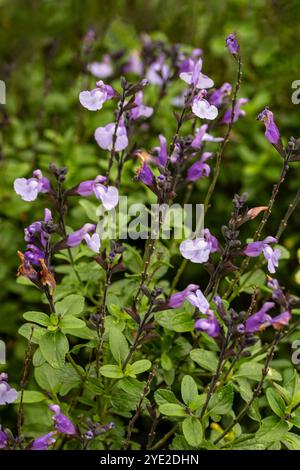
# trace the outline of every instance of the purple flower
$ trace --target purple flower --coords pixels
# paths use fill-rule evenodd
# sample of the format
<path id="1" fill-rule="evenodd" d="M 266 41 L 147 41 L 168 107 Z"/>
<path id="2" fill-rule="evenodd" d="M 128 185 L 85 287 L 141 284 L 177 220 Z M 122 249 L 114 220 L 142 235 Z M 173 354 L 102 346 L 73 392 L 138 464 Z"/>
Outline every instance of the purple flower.
<path id="1" fill-rule="evenodd" d="M 213 105 L 210 105 L 210 104 L 206 99 L 202 98 L 202 93 L 200 93 L 200 95 L 194 99 L 192 106 L 192 110 L 195 115 L 203 119 L 213 120 L 217 117 L 218 113 L 218 109 Z"/>
<path id="2" fill-rule="evenodd" d="M 186 240 L 181 243 L 179 248 L 181 253 L 183 257 L 189 260 L 194 263 L 204 263 L 208 261 L 210 254 L 217 251 L 219 247 L 218 240 L 212 235 L 208 229 L 203 229 L 200 237 L 193 240 Z"/>
<path id="3" fill-rule="evenodd" d="M 209 100 L 210 104 L 211 104 L 219 108 L 221 107 L 224 101 L 225 97 L 229 96 L 231 94 L 232 88 L 231 84 L 226 82 L 218 89 L 217 89 L 210 95 Z"/>
<path id="4" fill-rule="evenodd" d="M 98 78 L 102 78 L 104 79 L 112 75 L 113 71 L 113 68 L 111 62 L 111 57 L 107 54 L 105 54 L 102 59 L 102 62 L 96 62 L 96 61 L 89 64 L 88 63 L 87 70 L 93 75 Z"/>
<path id="5" fill-rule="evenodd" d="M 101 243 L 100 237 L 98 233 L 94 233 L 92 236 L 87 233 L 83 237 L 86 242 L 88 246 L 93 252 L 98 253 L 99 253 L 100 249 Z"/>
<path id="6" fill-rule="evenodd" d="M 109 210 L 113 209 L 118 203 L 118 199 L 119 197 L 117 188 L 111 186 L 105 187 L 102 183 L 106 181 L 106 177 L 99 175 L 93 180 L 88 180 L 80 183 L 76 189 L 76 193 L 84 197 L 91 196 L 89 195 L 95 194 L 96 198 L 102 201 L 103 204 L 106 209 Z"/>
<path id="7" fill-rule="evenodd" d="M 137 51 L 133 51 L 129 56 L 129 57 L 126 63 L 123 68 L 123 72 L 126 73 L 133 73 L 137 75 L 142 75 L 143 73 L 143 64 Z"/>
<path id="8" fill-rule="evenodd" d="M 246 112 L 245 111 L 240 109 L 240 108 L 248 102 L 248 99 L 244 98 L 239 98 L 241 99 L 238 99 L 234 108 L 233 121 L 234 122 L 235 122 L 241 117 L 245 116 Z M 230 107 L 229 109 L 227 109 L 223 116 L 222 121 L 223 124 L 229 124 L 231 121 L 231 117 L 232 111 Z"/>
<path id="9" fill-rule="evenodd" d="M 245 329 L 244 331 L 248 333 L 252 333 L 263 330 L 264 329 L 271 324 L 272 320 L 272 318 L 266 313 L 276 305 L 272 302 L 266 302 L 259 311 L 250 316 L 246 321 L 245 325 Z"/>
<path id="10" fill-rule="evenodd" d="M 143 93 L 144 92 L 140 91 L 136 94 L 134 102 L 136 106 L 130 112 L 130 116 L 132 120 L 136 120 L 140 117 L 146 117 L 146 118 L 150 117 L 153 113 L 153 108 L 148 106 L 143 105 Z"/>
<path id="11" fill-rule="evenodd" d="M 37 438 L 32 442 L 31 446 L 31 450 L 47 450 L 50 446 L 56 442 L 56 438 L 55 440 L 53 437 L 56 433 L 52 431 L 47 434 Z"/>
<path id="12" fill-rule="evenodd" d="M 5 431 L 3 431 L 1 425 L 0 426 L 0 449 L 2 449 L 6 448 L 6 447 L 8 443 L 8 437 Z"/>
<path id="13" fill-rule="evenodd" d="M 201 157 L 200 160 L 196 161 L 188 170 L 187 175 L 187 181 L 196 181 L 204 177 L 210 176 L 209 175 L 211 170 L 208 164 L 205 163 L 205 161 L 211 158 L 213 154 L 210 152 L 204 152 Z"/>
<path id="14" fill-rule="evenodd" d="M 276 243 L 277 239 L 273 237 L 269 236 L 262 241 L 253 242 L 248 244 L 244 250 L 245 254 L 250 257 L 258 257 L 262 252 L 268 263 L 268 269 L 270 273 L 275 273 L 275 271 L 278 266 L 281 252 L 278 248 L 273 250 L 269 245 L 271 243 Z"/>
<path id="15" fill-rule="evenodd" d="M 288 325 L 289 322 L 291 318 L 292 317 L 290 312 L 289 311 L 285 311 L 283 312 L 277 316 L 272 318 L 271 323 L 274 328 L 278 330 L 287 325 Z"/>
<path id="16" fill-rule="evenodd" d="M 167 162 L 168 155 L 167 154 L 167 141 L 165 137 L 161 134 L 159 136 L 160 146 L 153 149 L 154 152 L 157 152 L 158 157 L 157 159 L 157 163 L 164 168 Z"/>
<path id="17" fill-rule="evenodd" d="M 82 106 L 91 111 L 96 111 L 102 108 L 104 103 L 112 98 L 115 94 L 115 93 L 112 87 L 103 83 L 103 81 L 97 81 L 96 84 L 96 88 L 90 91 L 84 91 L 80 92 L 79 96 L 79 100 Z"/>
<path id="18" fill-rule="evenodd" d="M 45 258 L 45 254 L 40 248 L 33 244 L 27 244 L 26 250 L 24 253 L 26 260 L 35 265 L 38 266 L 40 265 L 40 260 Z"/>
<path id="19" fill-rule="evenodd" d="M 257 119 L 263 121 L 266 129 L 265 134 L 266 139 L 281 153 L 283 147 L 281 139 L 280 133 L 276 124 L 275 125 L 273 114 L 269 109 L 265 108 L 258 116 Z"/>
<path id="20" fill-rule="evenodd" d="M 239 45 L 237 41 L 235 33 L 232 33 L 228 35 L 226 39 L 226 46 L 231 54 L 235 56 L 239 53 Z"/>
<path id="21" fill-rule="evenodd" d="M 199 289 L 199 286 L 195 284 L 189 284 L 183 291 L 175 293 L 170 297 L 168 302 L 168 306 L 172 308 L 178 308 L 182 306 L 182 305 L 189 295 Z"/>
<path id="22" fill-rule="evenodd" d="M 209 309 L 209 304 L 207 300 L 200 289 L 197 289 L 195 293 L 191 293 L 187 295 L 186 300 L 199 310 L 204 314 L 206 314 Z"/>
<path id="23" fill-rule="evenodd" d="M 77 433 L 75 427 L 69 418 L 62 413 L 61 412 L 60 407 L 61 406 L 52 404 L 53 405 L 49 405 L 49 409 L 55 414 L 52 418 L 55 424 L 55 429 L 61 433 L 68 435 L 74 435 Z"/>
<path id="24" fill-rule="evenodd" d="M 207 314 L 207 318 L 202 318 L 195 321 L 194 328 L 198 331 L 205 332 L 208 336 L 212 337 L 216 337 L 220 334 L 221 328 L 219 323 L 216 318 L 214 314 L 211 310 L 209 310 L 205 313 Z"/>
<path id="25" fill-rule="evenodd" d="M 33 177 L 28 179 L 24 178 L 17 178 L 14 182 L 14 189 L 17 194 L 21 196 L 24 201 L 32 201 L 36 199 L 39 193 L 46 193 L 50 191 L 51 187 L 50 182 L 47 178 L 43 176 L 42 172 L 38 169 L 33 172 Z"/>
<path id="26" fill-rule="evenodd" d="M 213 80 L 208 77 L 201 72 L 202 68 L 202 60 L 198 59 L 195 63 L 192 59 L 187 60 L 181 70 L 183 70 L 179 75 L 180 78 L 188 84 L 193 86 L 194 88 L 201 89 L 205 89 L 210 88 L 214 86 Z"/>
<path id="27" fill-rule="evenodd" d="M 90 232 L 94 232 L 96 228 L 95 224 L 86 223 L 81 229 L 80 229 L 67 236 L 67 246 L 72 247 L 78 246 L 85 238 L 85 235 Z"/>
<path id="28" fill-rule="evenodd" d="M 220 142 L 224 140 L 222 137 L 214 137 L 207 133 L 206 134 L 207 127 L 208 129 L 208 124 L 204 124 L 198 129 L 197 129 L 195 137 L 191 145 L 194 148 L 200 148 L 202 143 L 202 142 L 206 141 L 213 142 Z"/>
<path id="29" fill-rule="evenodd" d="M 5 373 L 1 373 L 0 376 L 0 405 L 3 405 L 13 403 L 18 397 L 18 392 L 8 384 L 8 375 Z"/>
<path id="30" fill-rule="evenodd" d="M 284 303 L 285 301 L 284 293 L 283 292 L 277 280 L 270 277 L 269 276 L 267 284 L 270 289 L 272 289 L 272 299 L 281 303 Z"/>
<path id="31" fill-rule="evenodd" d="M 95 131 L 94 136 L 97 143 L 102 149 L 108 150 L 112 150 L 113 146 L 113 138 L 115 131 L 116 123 L 110 123 L 103 127 L 98 127 Z M 114 145 L 116 152 L 121 151 L 125 149 L 128 145 L 127 131 L 123 121 L 120 122 L 117 128 L 115 144 Z"/>
<path id="32" fill-rule="evenodd" d="M 161 86 L 167 81 L 170 75 L 170 70 L 167 64 L 164 63 L 165 57 L 161 56 L 158 61 L 152 63 L 148 69 L 146 76 L 147 80 L 152 84 L 156 85 Z"/>
<path id="33" fill-rule="evenodd" d="M 152 171 L 145 160 L 144 159 L 142 165 L 137 171 L 137 179 L 142 182 L 146 185 L 150 187 L 152 186 L 155 180 L 155 179 L 154 175 Z"/>

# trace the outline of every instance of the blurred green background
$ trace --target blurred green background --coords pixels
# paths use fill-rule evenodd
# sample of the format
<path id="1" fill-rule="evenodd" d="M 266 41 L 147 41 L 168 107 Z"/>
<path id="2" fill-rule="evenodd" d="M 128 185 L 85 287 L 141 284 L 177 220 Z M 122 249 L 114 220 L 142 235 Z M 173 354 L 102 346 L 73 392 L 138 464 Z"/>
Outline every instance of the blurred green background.
<path id="1" fill-rule="evenodd" d="M 68 166 L 70 184 L 97 175 L 104 167 L 102 156 L 93 139 L 93 132 L 97 124 L 111 121 L 111 109 L 107 108 L 96 118 L 81 108 L 78 101 L 78 92 L 92 85 L 95 80 L 86 74 L 82 56 L 82 40 L 89 27 L 95 28 L 96 38 L 92 59 L 98 61 L 105 50 L 134 49 L 139 46 L 139 34 L 145 32 L 173 43 L 186 44 L 204 49 L 205 71 L 219 87 L 224 81 L 234 82 L 235 65 L 224 46 L 226 35 L 234 30 L 238 35 L 243 57 L 243 81 L 240 96 L 249 98 L 246 117 L 238 122 L 232 135 L 232 141 L 227 148 L 219 183 L 205 224 L 218 236 L 221 226 L 228 218 L 231 208 L 230 201 L 235 191 L 248 191 L 250 205 L 265 205 L 280 171 L 280 158 L 264 138 L 263 126 L 254 119 L 266 104 L 273 110 L 285 143 L 291 135 L 299 137 L 300 107 L 291 103 L 292 82 L 300 78 L 298 46 L 300 11 L 300 1 L 235 0 L 223 1 L 184 0 L 116 0 L 112 1 L 90 0 L 0 0 L 0 78 L 7 83 L 7 104 L 0 107 L 0 166 L 0 284 L 0 337 L 8 343 L 8 361 L 17 360 L 21 365 L 24 344 L 17 340 L 17 325 L 22 324 L 22 312 L 35 309 L 34 303 L 39 302 L 40 294 L 33 288 L 28 288 L 16 282 L 15 273 L 18 264 L 17 249 L 23 249 L 23 227 L 40 218 L 44 203 L 41 197 L 33 204 L 22 202 L 12 191 L 13 180 L 19 176 L 28 176 L 34 168 L 40 167 L 46 172 L 50 162 Z M 282 242 L 291 250 L 292 257 L 281 267 L 280 275 L 293 292 L 299 291 L 295 278 L 298 268 L 297 250 L 300 240 L 299 210 L 295 212 Z M 300 183 L 300 169 L 294 163 L 267 228 L 268 234 L 273 234 Z M 170 137 L 176 126 L 167 100 L 162 105 L 154 125 L 156 134 L 162 133 Z M 84 211 L 73 207 L 68 222 L 74 228 L 78 228 L 85 219 Z M 199 185 L 200 196 L 195 190 L 193 198 L 198 201 L 205 192 L 206 182 Z M 193 266 L 182 281 L 183 285 L 194 278 L 195 270 Z M 9 373 L 18 381 L 19 367 Z"/>

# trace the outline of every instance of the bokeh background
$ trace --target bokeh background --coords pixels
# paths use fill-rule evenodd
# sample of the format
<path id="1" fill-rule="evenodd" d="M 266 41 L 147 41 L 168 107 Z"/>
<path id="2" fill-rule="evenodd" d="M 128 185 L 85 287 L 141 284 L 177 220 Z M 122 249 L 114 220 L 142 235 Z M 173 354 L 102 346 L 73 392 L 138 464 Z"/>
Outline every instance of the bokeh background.
<path id="1" fill-rule="evenodd" d="M 78 92 L 92 85 L 95 80 L 86 74 L 82 53 L 82 40 L 88 29 L 93 27 L 97 35 L 91 58 L 98 61 L 104 52 L 139 48 L 139 35 L 145 31 L 154 37 L 204 49 L 205 71 L 219 87 L 224 81 L 233 82 L 235 74 L 234 62 L 224 47 L 225 36 L 234 30 L 238 35 L 243 57 L 243 81 L 240 95 L 249 98 L 246 117 L 238 122 L 232 135 L 232 141 L 227 148 L 219 183 L 205 224 L 217 235 L 231 212 L 230 202 L 234 192 L 248 191 L 250 205 L 265 205 L 279 174 L 281 163 L 278 155 L 265 139 L 262 124 L 256 121 L 257 114 L 267 105 L 273 110 L 285 143 L 290 136 L 300 137 L 300 106 L 292 103 L 292 82 L 300 78 L 299 40 L 300 2 L 296 0 L 285 1 L 257 0 L 209 0 L 126 0 L 0 0 L 0 78 L 7 83 L 7 104 L 0 106 L 0 327 L 0 337 L 7 342 L 7 355 L 12 380 L 18 382 L 24 351 L 24 344 L 17 335 L 17 328 L 22 322 L 22 312 L 34 309 L 41 296 L 34 288 L 29 288 L 16 281 L 15 274 L 18 265 L 17 250 L 23 248 L 23 227 L 40 218 L 44 203 L 41 197 L 33 204 L 24 203 L 13 192 L 12 186 L 14 178 L 31 174 L 32 169 L 39 167 L 46 172 L 50 162 L 68 166 L 70 184 L 97 175 L 105 167 L 93 138 L 93 129 L 107 120 L 108 107 L 99 118 L 83 110 L 78 103 Z M 296 211 L 282 241 L 292 254 L 278 273 L 292 292 L 299 293 L 298 257 L 296 252 L 300 246 L 300 228 L 299 211 Z M 274 233 L 300 183 L 300 169 L 297 164 L 293 164 L 265 234 Z M 161 105 L 154 127 L 157 135 L 161 132 L 170 138 L 176 125 L 167 99 Z M 86 220 L 83 210 L 73 207 L 67 223 L 76 229 Z M 185 273 L 183 285 L 194 279 L 194 268 Z M 131 173 L 128 177 L 128 186 L 136 184 Z M 150 148 L 155 141 L 155 139 L 142 145 Z M 192 197 L 199 202 L 197 188 Z M 205 185 L 201 190 L 205 195 Z"/>

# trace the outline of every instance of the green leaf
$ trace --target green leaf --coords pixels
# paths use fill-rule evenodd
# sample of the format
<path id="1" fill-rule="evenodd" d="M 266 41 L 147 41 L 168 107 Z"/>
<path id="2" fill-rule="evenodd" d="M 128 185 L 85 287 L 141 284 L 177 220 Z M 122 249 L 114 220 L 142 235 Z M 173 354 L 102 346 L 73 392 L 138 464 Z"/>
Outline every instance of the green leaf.
<path id="1" fill-rule="evenodd" d="M 151 363 L 149 360 L 143 359 L 145 360 L 140 360 L 133 363 L 133 364 L 126 366 L 128 367 L 128 371 L 130 375 L 136 375 L 144 372 L 150 368 L 151 367 Z M 126 374 L 127 372 L 127 367 L 126 369 Z"/>
<path id="2" fill-rule="evenodd" d="M 31 321 L 38 324 L 43 326 L 47 326 L 50 324 L 50 320 L 49 316 L 42 312 L 36 311 L 28 311 L 23 314 L 23 318 L 28 321 Z"/>
<path id="3" fill-rule="evenodd" d="M 278 393 L 277 391 L 270 387 L 266 391 L 266 395 L 269 405 L 275 414 L 280 417 L 284 417 L 286 408 L 285 404 L 282 398 Z"/>
<path id="4" fill-rule="evenodd" d="M 234 375 L 235 378 L 242 377 L 249 379 L 256 380 L 254 381 L 259 381 L 261 377 L 263 366 L 264 365 L 254 362 L 246 362 L 242 364 L 238 370 Z M 282 380 L 280 373 L 278 373 L 275 369 L 271 368 L 270 367 L 267 377 L 273 380 L 278 380 L 278 381 Z"/>
<path id="5" fill-rule="evenodd" d="M 40 340 L 39 344 L 42 354 L 46 360 L 51 366 L 55 368 L 60 368 L 64 366 L 65 360 L 65 356 L 69 349 L 68 341 L 65 335 L 59 331 L 54 332 L 46 332 L 44 336 Z"/>
<path id="6" fill-rule="evenodd" d="M 246 292 L 251 294 L 253 290 L 253 287 L 257 286 L 261 286 L 265 284 L 266 275 L 261 269 L 255 271 L 255 272 L 251 274 L 248 272 L 242 275 L 240 279 L 240 292 Z"/>
<path id="7" fill-rule="evenodd" d="M 68 316 L 64 316 L 59 323 L 59 326 L 64 332 L 65 328 L 67 332 L 68 330 L 69 329 L 80 329 L 85 327 L 86 325 L 84 321 L 72 315 L 66 315 Z"/>
<path id="8" fill-rule="evenodd" d="M 39 344 L 39 342 L 44 334 L 46 333 L 46 329 L 31 323 L 26 323 L 20 327 L 18 331 L 21 336 L 25 337 L 28 341 L 31 336 L 32 331 L 32 327 L 34 330 L 31 341 L 35 344 Z"/>
<path id="9" fill-rule="evenodd" d="M 294 433 L 290 432 L 288 432 L 281 441 L 289 450 L 300 450 L 300 436 Z"/>
<path id="10" fill-rule="evenodd" d="M 197 385 L 193 378 L 189 375 L 185 375 L 182 380 L 181 385 L 181 392 L 182 398 L 185 404 L 188 405 L 194 397 L 198 395 L 198 390 Z"/>
<path id="11" fill-rule="evenodd" d="M 96 331 L 91 329 L 86 326 L 85 326 L 81 328 L 75 328 L 67 327 L 69 328 L 64 327 L 64 333 L 67 334 L 83 339 L 93 340 L 97 340 L 97 335 Z"/>
<path id="12" fill-rule="evenodd" d="M 182 332 L 189 332 L 194 330 L 194 321 L 192 317 L 189 313 L 185 312 L 174 312 L 174 310 L 168 310 L 161 312 L 156 313 L 156 320 L 158 324 L 165 328 L 179 333 Z"/>
<path id="13" fill-rule="evenodd" d="M 206 397 L 206 394 L 203 394 L 195 396 L 194 397 L 190 402 L 189 405 L 189 409 L 193 412 L 198 410 L 199 409 L 204 405 Z"/>
<path id="14" fill-rule="evenodd" d="M 38 403 L 39 402 L 46 401 L 47 399 L 47 397 L 42 393 L 37 391 L 25 390 L 23 394 L 23 403 L 26 404 Z M 17 400 L 13 403 L 20 403 L 21 392 L 19 392 Z"/>
<path id="15" fill-rule="evenodd" d="M 159 412 L 162 414 L 169 416 L 183 417 L 187 415 L 186 414 L 184 407 L 182 405 L 170 403 L 166 403 L 159 406 Z"/>
<path id="16" fill-rule="evenodd" d="M 126 248 L 126 249 L 123 253 L 123 260 L 126 267 L 128 267 L 132 273 L 136 273 L 137 274 L 141 272 L 142 272 L 143 266 L 143 262 L 142 258 L 140 254 L 135 248 L 130 245 L 126 244 L 124 244 Z"/>
<path id="17" fill-rule="evenodd" d="M 191 359 L 204 369 L 211 371 L 215 371 L 217 367 L 218 360 L 215 353 L 210 351 L 208 351 L 201 349 L 195 349 L 190 352 L 190 355 Z"/>
<path id="18" fill-rule="evenodd" d="M 125 360 L 128 355 L 129 351 L 127 341 L 125 337 L 121 331 L 117 328 L 115 327 L 111 327 L 109 331 L 109 343 L 111 352 L 114 358 L 118 363 L 119 364 Z"/>
<path id="19" fill-rule="evenodd" d="M 63 396 L 67 395 L 73 388 L 79 387 L 82 382 L 82 376 L 84 376 L 85 371 L 82 367 L 77 364 L 77 368 L 78 368 L 82 375 L 80 375 L 77 370 L 76 371 L 72 365 L 68 363 L 64 366 L 62 370 L 60 370 L 60 376 L 61 386 L 59 392 L 60 395 Z"/>
<path id="20" fill-rule="evenodd" d="M 79 201 L 79 205 L 83 208 L 88 218 L 93 222 L 97 224 L 99 222 L 99 218 L 96 213 L 98 208 L 98 206 L 90 201 L 86 199 L 81 198 Z"/>
<path id="21" fill-rule="evenodd" d="M 186 418 L 185 418 L 182 424 L 183 433 L 186 440 L 187 440 L 188 444 L 194 447 L 198 447 L 201 443 L 203 438 L 203 430 L 200 422 L 197 418 L 193 417 L 188 417 Z"/>
<path id="22" fill-rule="evenodd" d="M 42 389 L 52 393 L 58 393 L 61 385 L 60 376 L 61 374 L 59 369 L 55 369 L 48 364 L 49 363 L 45 363 L 40 366 L 35 368 L 34 373 L 35 379 L 38 384 Z"/>
<path id="23" fill-rule="evenodd" d="M 84 308 L 84 297 L 80 295 L 74 294 L 73 294 L 66 297 L 61 301 L 56 303 L 55 305 L 57 314 L 61 315 L 62 317 L 66 315 L 70 315 L 77 316 L 81 314 Z"/>
<path id="24" fill-rule="evenodd" d="M 270 416 L 263 419 L 261 425 L 260 429 L 256 432 L 255 436 L 258 442 L 269 443 L 278 441 L 282 439 L 287 433 L 289 429 L 288 423 L 282 420 L 276 416 Z"/>
<path id="25" fill-rule="evenodd" d="M 171 390 L 163 389 L 159 389 L 161 390 L 157 390 L 154 394 L 154 397 L 157 404 L 157 405 L 161 405 L 170 403 L 174 403 L 178 404 L 178 401 L 176 397 L 172 391 Z"/>
<path id="26" fill-rule="evenodd" d="M 104 377 L 113 378 L 121 378 L 125 375 L 124 374 L 122 370 L 118 365 L 112 365 L 109 364 L 105 365 L 100 368 L 100 372 Z"/>
<path id="27" fill-rule="evenodd" d="M 211 416 L 227 414 L 231 412 L 234 395 L 232 384 L 228 384 L 212 396 L 208 406 L 207 414 Z"/>

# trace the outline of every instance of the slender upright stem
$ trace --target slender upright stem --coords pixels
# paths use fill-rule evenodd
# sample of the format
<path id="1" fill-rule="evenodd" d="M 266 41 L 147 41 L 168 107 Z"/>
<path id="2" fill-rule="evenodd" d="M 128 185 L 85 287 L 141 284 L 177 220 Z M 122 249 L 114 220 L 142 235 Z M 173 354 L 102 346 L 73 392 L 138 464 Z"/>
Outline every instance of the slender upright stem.
<path id="1" fill-rule="evenodd" d="M 106 273 L 102 299 L 98 310 L 99 318 L 97 328 L 98 339 L 98 343 L 96 351 L 96 374 L 99 378 L 100 363 L 100 359 L 103 348 L 103 344 L 105 324 L 105 318 L 106 304 L 107 294 L 111 279 L 112 274 L 110 269 L 107 269 Z"/>
<path id="2" fill-rule="evenodd" d="M 113 135 L 112 138 L 112 147 L 109 158 L 107 174 L 107 180 L 109 180 L 111 171 L 115 156 L 116 152 L 116 148 L 115 150 L 117 138 L 117 133 L 120 123 L 124 110 L 124 108 L 125 98 L 126 94 L 124 89 L 122 95 L 119 105 L 119 109 L 117 113 L 117 117 Z"/>

